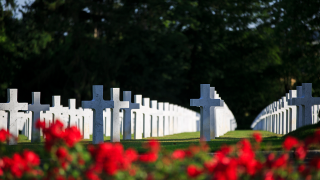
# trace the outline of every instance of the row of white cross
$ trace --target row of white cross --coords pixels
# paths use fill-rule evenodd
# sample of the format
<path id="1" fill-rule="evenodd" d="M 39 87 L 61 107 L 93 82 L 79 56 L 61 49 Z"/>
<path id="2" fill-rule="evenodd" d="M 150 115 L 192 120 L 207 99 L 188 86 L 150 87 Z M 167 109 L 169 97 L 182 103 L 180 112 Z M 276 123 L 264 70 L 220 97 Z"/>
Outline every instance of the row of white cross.
<path id="1" fill-rule="evenodd" d="M 259 115 L 255 119 L 251 125 L 254 130 L 264 130 L 279 134 L 286 134 L 299 128 L 303 126 L 318 123 L 319 119 L 318 115 L 320 102 L 320 97 L 312 97 L 312 83 L 302 83 L 302 86 L 297 86 L 295 90 L 290 90 L 287 94 L 277 101 L 274 102 L 261 111 Z"/>
<path id="2" fill-rule="evenodd" d="M 80 129 L 84 139 L 89 139 L 92 133 L 94 145 L 103 141 L 104 136 L 110 136 L 111 142 L 120 142 L 120 132 L 123 136 L 123 139 L 131 139 L 131 134 L 134 134 L 134 139 L 140 139 L 150 137 L 157 137 L 184 132 L 194 132 L 200 130 L 201 134 L 207 141 L 214 138 L 222 135 L 231 130 L 233 130 L 237 127 L 233 114 L 216 92 L 210 85 L 201 85 L 200 99 L 191 101 L 191 106 L 200 106 L 202 116 L 200 121 L 200 114 L 188 109 L 173 104 L 158 102 L 155 100 L 150 101 L 150 98 L 142 98 L 142 95 L 134 95 L 134 103 L 131 102 L 131 91 L 123 91 L 123 101 L 120 101 L 120 88 L 111 88 L 111 100 L 108 101 L 103 99 L 103 85 L 93 85 L 93 99 L 90 101 L 82 101 L 82 107 L 76 109 L 76 99 L 69 99 L 69 107 L 63 107 L 60 102 L 62 97 L 58 96 L 52 96 L 52 108 L 48 105 L 40 104 L 40 92 L 32 92 L 32 104 L 24 103 L 18 103 L 17 98 L 17 89 L 7 89 L 7 103 L 0 103 L 0 128 L 7 128 L 11 134 L 18 136 L 18 130 L 23 130 L 23 133 L 33 142 L 39 142 L 41 133 L 35 126 L 36 120 L 39 119 L 44 120 L 48 125 L 57 119 L 61 120 L 65 127 L 76 126 Z M 16 141 L 10 141 L 9 144 L 16 144 Z"/>
<path id="3" fill-rule="evenodd" d="M 200 123 L 200 134 L 203 140 L 209 141 L 224 134 L 229 131 L 232 131 L 236 129 L 237 125 L 236 121 L 232 113 L 225 102 L 220 98 L 216 91 L 214 87 L 210 87 L 210 84 L 200 84 L 200 99 L 190 99 L 190 106 L 196 106 L 200 107 L 201 118 Z"/>
<path id="4" fill-rule="evenodd" d="M 22 103 L 17 103 L 17 89 L 7 89 L 7 103 L 0 103 L 0 127 L 8 129 L 12 135 L 18 136 L 18 130 L 23 130 L 23 133 L 33 142 L 40 142 L 40 131 L 34 127 L 37 119 L 45 120 L 48 124 L 58 119 L 62 121 L 65 127 L 76 125 L 80 130 L 84 139 L 89 139 L 91 133 L 93 136 L 93 143 L 98 143 L 103 142 L 103 135 L 111 136 L 111 142 L 120 142 L 120 133 L 123 133 L 123 139 L 131 139 L 131 134 L 134 134 L 134 139 L 138 139 L 150 137 L 155 137 L 184 132 L 193 132 L 197 131 L 197 124 L 199 124 L 200 114 L 188 109 L 172 104 L 159 102 L 152 100 L 150 104 L 150 98 L 142 98 L 142 95 L 134 95 L 134 103 L 131 102 L 131 91 L 123 91 L 123 101 L 119 100 L 120 88 L 111 88 L 111 100 L 107 101 L 103 100 L 103 86 L 93 86 L 93 101 L 82 101 L 82 107 L 76 109 L 76 103 L 75 99 L 69 99 L 69 107 L 63 107 L 60 103 L 60 96 L 52 96 L 52 106 L 40 104 L 40 92 L 32 92 L 32 104 Z M 16 144 L 16 141 L 10 141 L 9 144 Z"/>

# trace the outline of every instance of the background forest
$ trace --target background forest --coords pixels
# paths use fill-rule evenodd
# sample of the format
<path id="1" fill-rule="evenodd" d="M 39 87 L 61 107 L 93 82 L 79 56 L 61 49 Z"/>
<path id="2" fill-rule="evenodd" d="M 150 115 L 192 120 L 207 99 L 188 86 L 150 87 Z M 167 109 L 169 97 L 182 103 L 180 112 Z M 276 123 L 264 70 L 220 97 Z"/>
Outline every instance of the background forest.
<path id="1" fill-rule="evenodd" d="M 277 100 L 303 82 L 313 83 L 313 96 L 320 96 L 320 35 L 320 0 L 214 0 L 35 0 L 21 8 L 12 0 L 0 0 L 0 102 L 6 102 L 6 88 L 18 88 L 19 102 L 31 102 L 31 91 L 42 91 L 42 103 L 51 104 L 51 95 L 62 95 L 62 105 L 67 106 L 68 98 L 76 98 L 78 108 L 81 100 L 90 100 L 92 85 L 104 85 L 104 98 L 109 100 L 109 89 L 114 86 L 159 101 L 173 103 L 199 111 L 199 108 L 189 107 L 190 99 L 200 97 L 200 84 L 205 83 L 215 87 L 222 99 L 226 102 L 236 118 L 239 129 L 249 129 L 251 123 L 264 107 Z M 21 18 L 14 17 L 14 12 L 20 10 L 22 14 Z"/>

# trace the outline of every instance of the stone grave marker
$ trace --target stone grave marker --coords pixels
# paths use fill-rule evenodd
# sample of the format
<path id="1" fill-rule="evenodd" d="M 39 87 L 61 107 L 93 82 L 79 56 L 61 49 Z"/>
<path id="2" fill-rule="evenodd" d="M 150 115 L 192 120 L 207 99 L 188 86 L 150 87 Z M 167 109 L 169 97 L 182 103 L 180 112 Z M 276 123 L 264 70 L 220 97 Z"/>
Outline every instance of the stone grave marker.
<path id="1" fill-rule="evenodd" d="M 6 111 L 0 110 L 0 129 L 4 129 L 7 130 L 8 114 Z"/>
<path id="2" fill-rule="evenodd" d="M 36 121 L 40 119 L 40 113 L 41 111 L 45 111 L 49 110 L 50 105 L 48 104 L 40 104 L 40 97 L 41 93 L 39 92 L 32 92 L 32 104 L 29 104 L 28 106 L 28 110 L 32 112 L 32 120 L 31 137 L 31 141 L 32 143 L 36 142 L 40 142 L 41 141 L 40 134 L 40 129 L 36 128 Z"/>
<path id="3" fill-rule="evenodd" d="M 142 109 L 143 115 L 143 138 L 145 138 L 150 137 L 151 129 L 151 118 L 149 117 L 151 117 L 150 113 L 151 115 L 150 103 L 150 99 L 148 98 L 143 98 L 143 105 L 139 107 Z"/>
<path id="4" fill-rule="evenodd" d="M 302 96 L 295 98 L 292 99 L 292 103 L 295 105 L 301 105 L 302 107 L 302 117 L 303 125 L 308 125 L 312 124 L 312 113 L 311 108 L 313 105 L 320 104 L 320 97 L 312 97 L 312 83 L 302 83 Z"/>
<path id="5" fill-rule="evenodd" d="M 88 108 L 93 110 L 93 139 L 92 143 L 94 144 L 98 144 L 103 142 L 104 141 L 103 134 L 103 110 L 106 108 L 114 108 L 114 102 L 113 100 L 109 101 L 105 101 L 103 98 L 103 85 L 93 85 L 93 91 L 92 89 L 93 99 L 90 101 L 82 101 L 82 107 L 85 108 L 83 109 Z"/>
<path id="6" fill-rule="evenodd" d="M 68 108 L 61 105 L 61 96 L 52 96 L 52 107 L 49 108 L 49 112 L 53 114 L 53 121 L 60 120 L 64 125 L 64 127 L 67 127 L 68 123 Z"/>
<path id="7" fill-rule="evenodd" d="M 291 126 L 290 124 L 289 129 L 290 132 L 296 130 L 297 126 L 298 127 L 297 123 L 298 123 L 297 119 L 298 109 L 297 111 L 297 106 L 293 105 L 292 104 L 292 98 L 296 98 L 297 96 L 297 91 L 295 90 L 289 90 L 289 100 L 288 98 L 289 114 Z"/>
<path id="8" fill-rule="evenodd" d="M 164 117 L 163 131 L 164 135 L 163 133 L 164 136 L 169 135 L 169 120 L 170 116 L 169 112 L 170 114 L 169 109 L 169 104 L 170 103 L 166 102 L 164 104 L 164 115 L 163 113 Z"/>
<path id="9" fill-rule="evenodd" d="M 131 134 L 132 134 L 131 130 L 132 128 L 131 129 L 132 122 L 131 124 L 132 116 L 132 109 L 138 109 L 140 108 L 140 104 L 136 103 L 132 103 L 131 100 L 131 91 L 123 91 L 123 100 L 129 102 L 129 107 L 127 108 L 123 108 L 124 112 L 123 125 L 124 132 L 123 135 L 123 139 L 131 139 Z"/>
<path id="10" fill-rule="evenodd" d="M 13 135 L 17 137 L 18 137 L 18 124 L 18 111 L 24 110 L 24 111 L 28 110 L 28 103 L 18 103 L 17 98 L 17 89 L 7 89 L 7 103 L 0 103 L 0 110 L 4 110 L 4 111 L 8 112 L 8 131 Z M 13 145 L 17 144 L 17 141 L 12 138 L 11 138 L 9 142 L 8 143 L 9 145 Z"/>
<path id="11" fill-rule="evenodd" d="M 79 122 L 77 122 L 78 118 L 79 110 L 76 109 L 76 99 L 69 99 L 68 102 L 68 109 L 67 113 L 69 117 L 67 118 L 69 119 L 68 124 L 69 127 L 74 126 L 80 127 L 79 124 Z"/>
<path id="12" fill-rule="evenodd" d="M 113 101 L 114 105 L 114 106 L 111 110 L 111 131 L 110 142 L 120 142 L 120 115 L 119 113 L 120 109 L 125 108 L 129 108 L 129 102 L 127 101 L 120 101 L 120 89 L 118 88 L 111 88 L 111 101 Z"/>
<path id="13" fill-rule="evenodd" d="M 157 137 L 158 131 L 157 133 L 158 126 L 157 128 L 158 122 L 157 124 L 158 118 L 158 113 L 157 104 L 157 100 L 152 100 L 151 103 L 151 108 L 150 106 L 151 112 L 151 137 Z"/>
<path id="14" fill-rule="evenodd" d="M 209 141 L 211 140 L 210 135 L 211 132 L 210 127 L 211 107 L 219 106 L 223 106 L 223 100 L 218 99 L 214 99 L 214 91 L 212 92 L 210 88 L 210 84 L 201 84 L 200 87 L 200 99 L 191 99 L 190 101 L 190 105 L 192 106 L 196 106 L 200 107 L 201 116 L 200 123 L 200 136 L 203 137 L 202 140 L 205 139 L 205 141 Z"/>
<path id="15" fill-rule="evenodd" d="M 133 112 L 135 113 L 134 128 L 134 139 L 142 139 L 143 128 L 144 124 L 144 118 L 142 102 L 142 95 L 134 95 L 134 102 L 135 104 L 139 104 L 139 109 L 134 109 Z"/>
<path id="16" fill-rule="evenodd" d="M 157 128 L 158 126 L 157 132 L 158 132 L 157 136 L 160 137 L 164 136 L 163 135 L 164 121 L 165 121 L 164 112 L 164 103 L 160 102 L 158 104 L 158 123 Z"/>

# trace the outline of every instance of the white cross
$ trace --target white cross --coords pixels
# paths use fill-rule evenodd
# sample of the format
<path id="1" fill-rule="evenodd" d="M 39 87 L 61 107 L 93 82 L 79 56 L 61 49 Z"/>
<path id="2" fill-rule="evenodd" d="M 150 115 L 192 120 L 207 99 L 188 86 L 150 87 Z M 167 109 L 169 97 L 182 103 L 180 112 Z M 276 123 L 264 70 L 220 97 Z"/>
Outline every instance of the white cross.
<path id="1" fill-rule="evenodd" d="M 36 129 L 36 121 L 40 119 L 40 113 L 41 111 L 45 111 L 49 110 L 50 105 L 48 104 L 40 104 L 40 97 L 41 93 L 39 92 L 32 92 L 32 104 L 29 104 L 28 107 L 29 111 L 32 111 L 32 124 L 31 135 L 31 142 L 40 142 L 41 140 L 40 135 L 40 131 L 37 127 Z"/>
<path id="2" fill-rule="evenodd" d="M 297 128 L 302 127 L 304 123 L 303 120 L 302 116 L 303 112 L 303 109 L 301 104 L 299 105 L 297 105 L 294 103 L 294 99 L 299 98 L 303 97 L 302 96 L 302 86 L 297 86 L 296 89 L 297 89 L 296 92 L 296 97 L 291 99 L 291 105 L 296 105 L 297 122 Z"/>
<path id="3" fill-rule="evenodd" d="M 143 98 L 143 103 L 142 101 L 143 105 L 139 107 L 141 108 L 139 109 L 142 109 L 143 115 L 143 138 L 151 137 L 150 136 L 151 125 L 150 116 L 150 99 L 148 98 Z"/>
<path id="4" fill-rule="evenodd" d="M 158 113 L 157 104 L 157 100 L 152 100 L 151 103 L 151 122 L 150 120 L 151 124 L 151 137 L 157 137 L 157 121 Z"/>
<path id="5" fill-rule="evenodd" d="M 118 88 L 111 88 L 111 92 L 110 90 L 111 96 L 111 101 L 115 102 L 114 103 L 114 107 L 111 110 L 111 131 L 110 142 L 120 142 L 120 122 L 119 113 L 120 109 L 125 108 L 129 108 L 129 102 L 127 101 L 120 101 L 120 89 Z"/>
<path id="6" fill-rule="evenodd" d="M 69 121 L 68 125 L 69 123 L 69 127 L 74 126 L 75 126 L 78 118 L 77 117 L 79 113 L 78 111 L 80 111 L 76 109 L 76 99 L 69 99 L 68 102 L 68 109 Z"/>
<path id="7" fill-rule="evenodd" d="M 158 137 L 162 137 L 163 135 L 163 130 L 165 118 L 164 117 L 164 103 L 160 102 L 158 104 L 158 111 L 159 111 L 158 113 L 159 117 L 158 124 L 158 131 L 157 129 L 158 135 L 157 133 Z"/>
<path id="8" fill-rule="evenodd" d="M 190 106 L 199 106 L 200 108 L 201 115 L 200 124 L 200 136 L 206 139 L 205 140 L 205 141 L 209 141 L 211 140 L 210 135 L 210 119 L 211 113 L 210 108 L 216 106 L 223 106 L 223 100 L 218 99 L 214 99 L 214 92 L 211 92 L 210 85 L 211 84 L 201 84 L 200 87 L 200 99 L 191 99 L 190 102 Z"/>
<path id="9" fill-rule="evenodd" d="M 106 108 L 114 108 L 114 101 L 105 101 L 103 98 L 103 85 L 93 85 L 92 96 L 93 94 L 93 99 L 90 101 L 82 101 L 82 106 L 85 110 L 85 108 L 89 108 L 93 110 L 93 139 L 92 143 L 95 144 L 103 143 L 103 110 Z"/>
<path id="10" fill-rule="evenodd" d="M 170 128 L 169 123 L 170 112 L 169 109 L 169 104 L 170 103 L 166 102 L 164 104 L 164 114 L 163 112 L 164 118 L 164 122 L 162 123 L 164 123 L 163 127 L 164 127 L 163 131 L 163 135 L 169 135 L 169 126 Z"/>
<path id="11" fill-rule="evenodd" d="M 135 109 L 132 111 L 136 113 L 134 125 L 134 139 L 142 139 L 143 128 L 142 128 L 144 123 L 143 122 L 143 112 L 142 99 L 142 95 L 134 95 L 134 103 L 139 104 L 140 109 Z"/>
<path id="12" fill-rule="evenodd" d="M 140 107 L 141 106 L 137 103 L 132 103 L 131 100 L 131 91 L 123 91 L 123 100 L 129 102 L 129 108 L 123 108 L 124 112 L 123 125 L 124 134 L 123 132 L 123 139 L 131 139 L 131 118 L 132 120 L 131 115 L 132 115 L 131 112 L 132 109 L 139 109 Z"/>
<path id="13" fill-rule="evenodd" d="M 312 111 L 311 109 L 313 105 L 320 104 L 320 97 L 312 97 L 312 83 L 302 83 L 302 97 L 293 98 L 292 103 L 295 105 L 302 105 L 302 112 L 304 112 L 304 116 L 302 117 L 304 122 L 303 126 L 304 125 L 308 125 L 312 124 Z"/>
<path id="14" fill-rule="evenodd" d="M 28 110 L 28 104 L 26 103 L 18 103 L 17 98 L 17 89 L 7 89 L 7 103 L 0 103 L 0 110 L 4 110 L 8 112 L 8 129 L 11 134 L 17 137 L 18 137 L 18 111 L 21 110 Z M 10 138 L 9 145 L 13 145 L 17 144 L 17 141 L 12 138 Z"/>
<path id="15" fill-rule="evenodd" d="M 67 107 L 63 107 L 61 104 L 61 97 L 59 96 L 52 96 L 52 106 L 49 111 L 54 115 L 53 117 L 53 121 L 60 120 L 64 125 L 65 126 L 67 125 L 67 121 L 68 117 L 67 118 L 68 109 Z"/>
<path id="16" fill-rule="evenodd" d="M 289 94 L 288 105 L 290 107 L 289 111 L 290 111 L 289 113 L 291 126 L 289 126 L 290 129 L 289 130 L 290 132 L 296 130 L 298 121 L 297 120 L 297 106 L 293 105 L 292 104 L 292 98 L 296 98 L 297 96 L 297 91 L 295 90 L 289 90 Z"/>
<path id="17" fill-rule="evenodd" d="M 82 117 L 83 117 L 82 121 L 83 121 L 82 123 L 83 139 L 90 139 L 90 130 L 92 130 L 94 126 L 93 125 L 93 113 L 92 109 L 82 109 L 80 106 L 79 110 L 82 110 Z"/>

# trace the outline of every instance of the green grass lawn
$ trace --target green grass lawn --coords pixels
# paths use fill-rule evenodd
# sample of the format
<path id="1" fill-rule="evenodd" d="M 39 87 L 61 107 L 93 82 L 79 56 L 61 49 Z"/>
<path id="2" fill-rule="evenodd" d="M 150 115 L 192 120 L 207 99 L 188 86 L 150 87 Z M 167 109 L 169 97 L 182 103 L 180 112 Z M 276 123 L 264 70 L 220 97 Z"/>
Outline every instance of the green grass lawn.
<path id="1" fill-rule="evenodd" d="M 189 133 L 183 133 L 161 137 L 153 138 L 160 141 L 162 147 L 168 151 L 173 151 L 176 149 L 183 149 L 187 148 L 192 144 L 199 145 L 200 132 L 193 132 Z M 243 138 L 252 138 L 252 133 L 256 131 L 248 130 L 238 130 L 236 131 L 229 132 L 222 136 L 212 140 L 208 142 L 211 152 L 217 151 L 221 145 L 226 144 L 235 144 Z M 20 152 L 24 149 L 29 149 L 36 152 L 41 156 L 44 157 L 46 156 L 43 150 L 43 138 L 41 143 L 32 143 L 23 135 L 19 135 L 18 145 L 10 146 L 6 146 L 6 150 L 5 154 L 10 155 L 16 152 Z M 266 150 L 275 149 L 280 149 L 282 141 L 281 135 L 277 135 L 266 131 L 259 131 L 266 140 L 261 145 L 262 148 Z M 142 153 L 146 151 L 142 146 L 143 143 L 152 138 L 144 138 L 146 139 L 134 140 L 121 140 L 121 144 L 123 145 L 125 149 L 129 148 L 133 148 Z M 88 139 L 86 140 L 82 140 L 80 143 L 86 146 L 86 145 L 91 144 L 92 139 Z M 109 141 L 111 137 L 104 137 L 105 142 Z M 271 142 L 274 145 L 270 146 Z"/>
<path id="2" fill-rule="evenodd" d="M 261 145 L 261 150 L 281 150 L 282 144 L 286 136 L 276 134 L 266 131 L 239 130 L 229 132 L 222 136 L 207 142 L 210 148 L 210 151 L 213 152 L 217 151 L 221 145 L 226 144 L 235 144 L 243 138 L 247 138 L 252 139 L 252 135 L 255 131 L 261 133 L 264 139 Z M 162 147 L 168 151 L 173 151 L 176 149 L 183 149 L 187 148 L 192 144 L 199 145 L 200 132 L 193 132 L 189 133 L 183 133 L 161 137 L 153 138 L 160 141 Z M 16 152 L 20 152 L 24 149 L 29 149 L 34 151 L 42 157 L 46 156 L 43 150 L 43 138 L 41 143 L 31 143 L 24 135 L 19 135 L 18 141 L 18 145 L 10 146 L 6 146 L 5 154 L 10 155 Z M 306 126 L 288 134 L 289 135 L 302 139 L 314 133 L 315 129 L 320 127 L 319 123 L 314 125 Z M 146 139 L 134 140 L 121 140 L 121 144 L 123 145 L 125 149 L 130 148 L 134 148 L 140 153 L 146 152 L 145 151 L 142 146 L 143 143 L 152 138 L 144 138 Z M 79 142 L 85 146 L 91 143 L 92 139 L 88 139 L 83 141 Z M 105 142 L 109 141 L 111 137 L 104 137 Z"/>

